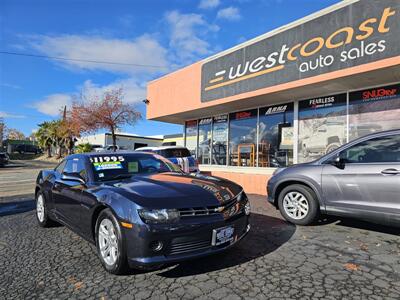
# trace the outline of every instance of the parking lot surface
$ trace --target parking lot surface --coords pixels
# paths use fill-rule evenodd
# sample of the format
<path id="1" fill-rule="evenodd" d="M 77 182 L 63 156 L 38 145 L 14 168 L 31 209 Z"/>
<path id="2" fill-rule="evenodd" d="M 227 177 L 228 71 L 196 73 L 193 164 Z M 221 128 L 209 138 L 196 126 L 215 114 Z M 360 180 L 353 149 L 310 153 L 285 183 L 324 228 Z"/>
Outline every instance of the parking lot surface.
<path id="1" fill-rule="evenodd" d="M 3 168 L 0 172 L 0 193 L 2 201 L 0 207 L 0 299 L 65 299 L 70 298 L 83 299 L 87 298 L 106 299 L 245 299 L 400 299 L 400 246 L 399 229 L 345 219 L 325 218 L 314 226 L 302 227 L 291 225 L 282 220 L 278 212 L 266 202 L 265 197 L 250 195 L 252 207 L 251 230 L 246 239 L 226 253 L 170 266 L 152 272 L 134 271 L 125 276 L 113 276 L 104 271 L 96 255 L 94 247 L 63 226 L 43 229 L 36 224 L 33 199 L 27 188 L 28 184 L 22 182 L 18 192 L 12 192 L 5 198 L 4 191 L 8 191 L 11 183 L 2 181 L 6 177 Z M 7 169 L 8 177 L 26 179 L 35 172 L 31 166 L 23 166 L 15 169 L 15 174 Z"/>
<path id="2" fill-rule="evenodd" d="M 31 198 L 34 191 L 35 181 L 39 171 L 42 169 L 50 168 L 54 168 L 57 163 L 31 160 L 28 161 L 20 160 L 18 161 L 13 161 L 9 164 L 4 167 L 0 167 L 0 203 L 8 201 L 8 199 L 15 199 L 15 196 L 18 196 L 17 200 L 25 198 Z"/>

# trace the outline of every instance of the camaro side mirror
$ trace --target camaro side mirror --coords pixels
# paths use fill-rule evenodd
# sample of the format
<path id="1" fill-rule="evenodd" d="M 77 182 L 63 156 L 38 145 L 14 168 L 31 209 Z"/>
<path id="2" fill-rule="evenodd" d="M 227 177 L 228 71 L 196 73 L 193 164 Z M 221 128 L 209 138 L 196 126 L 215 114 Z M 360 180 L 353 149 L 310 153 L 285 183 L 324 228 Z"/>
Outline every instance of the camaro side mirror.
<path id="1" fill-rule="evenodd" d="M 67 181 L 73 181 L 78 182 L 82 184 L 85 184 L 85 180 L 78 175 L 79 174 L 71 173 L 63 173 L 61 179 Z"/>

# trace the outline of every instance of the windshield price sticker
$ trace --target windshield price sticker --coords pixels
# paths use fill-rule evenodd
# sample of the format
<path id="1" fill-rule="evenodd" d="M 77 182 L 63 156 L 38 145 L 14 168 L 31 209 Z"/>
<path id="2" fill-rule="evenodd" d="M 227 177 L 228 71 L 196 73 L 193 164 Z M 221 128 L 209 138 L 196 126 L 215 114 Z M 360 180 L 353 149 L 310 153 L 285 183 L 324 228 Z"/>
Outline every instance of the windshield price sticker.
<path id="1" fill-rule="evenodd" d="M 90 160 L 92 163 L 113 162 L 121 162 L 125 161 L 125 158 L 122 156 L 100 156 L 98 157 L 91 157 Z"/>
<path id="2" fill-rule="evenodd" d="M 94 162 L 93 164 L 95 168 L 96 171 L 104 170 L 117 169 L 122 169 L 123 167 L 120 161 L 111 161 L 107 162 Z"/>

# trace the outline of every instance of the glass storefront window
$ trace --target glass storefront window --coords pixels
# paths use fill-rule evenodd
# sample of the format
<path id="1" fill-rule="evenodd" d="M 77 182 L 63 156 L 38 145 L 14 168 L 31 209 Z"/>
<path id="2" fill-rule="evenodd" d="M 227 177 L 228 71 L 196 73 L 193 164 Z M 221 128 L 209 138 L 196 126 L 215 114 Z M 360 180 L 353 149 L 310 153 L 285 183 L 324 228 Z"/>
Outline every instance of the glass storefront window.
<path id="1" fill-rule="evenodd" d="M 230 114 L 229 131 L 229 165 L 234 166 L 245 166 L 256 167 L 256 154 L 257 150 L 256 148 L 257 140 L 256 142 L 257 128 L 257 109 L 233 113 Z"/>
<path id="2" fill-rule="evenodd" d="M 210 150 L 211 142 L 211 141 L 212 119 L 213 118 L 205 118 L 207 119 L 202 119 L 199 121 L 198 134 L 198 158 L 199 164 L 210 164 L 211 160 L 211 148 Z"/>
<path id="3" fill-rule="evenodd" d="M 217 116 L 213 118 L 213 131 L 212 154 L 212 164 L 217 165 L 227 165 L 227 151 L 228 129 L 228 115 L 220 115 L 222 116 Z"/>
<path id="4" fill-rule="evenodd" d="M 293 164 L 293 124 L 294 114 L 293 109 L 294 107 L 292 102 L 287 104 L 284 104 L 260 108 L 259 113 L 259 122 L 258 163 L 258 167 L 284 167 Z"/>
<path id="5" fill-rule="evenodd" d="M 305 100 L 299 102 L 299 148 L 298 162 L 300 163 L 314 160 L 327 153 L 337 148 L 346 142 L 347 132 L 347 123 L 346 119 L 347 111 L 347 94 L 339 94 L 330 96 L 313 99 Z"/>
<path id="6" fill-rule="evenodd" d="M 197 144 L 197 120 L 193 120 L 195 121 L 190 121 L 186 122 L 185 127 L 185 144 L 186 148 L 190 151 L 192 155 L 196 157 L 197 153 L 197 148 L 196 150 Z"/>
<path id="7" fill-rule="evenodd" d="M 365 135 L 375 132 L 400 128 L 400 123 L 399 119 L 400 113 L 400 84 L 352 92 L 349 96 L 349 139 L 352 140 Z"/>

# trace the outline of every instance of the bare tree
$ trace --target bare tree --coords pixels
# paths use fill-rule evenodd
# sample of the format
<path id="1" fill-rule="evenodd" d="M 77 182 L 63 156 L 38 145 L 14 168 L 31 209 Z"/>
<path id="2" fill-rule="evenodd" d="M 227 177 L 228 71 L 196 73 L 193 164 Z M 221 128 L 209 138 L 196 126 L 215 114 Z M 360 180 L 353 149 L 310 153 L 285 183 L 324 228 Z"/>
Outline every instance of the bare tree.
<path id="1" fill-rule="evenodd" d="M 116 150 L 116 131 L 124 125 L 135 125 L 137 121 L 141 118 L 141 114 L 136 110 L 132 104 L 128 104 L 123 102 L 124 93 L 122 88 L 120 88 L 104 92 L 104 93 L 101 97 L 93 96 L 82 96 L 82 101 L 79 102 L 75 101 L 72 108 L 71 115 L 72 119 L 78 124 L 83 131 L 95 131 L 101 129 L 107 129 L 111 132 L 113 143 L 113 149 Z"/>
<path id="2" fill-rule="evenodd" d="M 7 130 L 7 138 L 13 140 L 23 140 L 25 139 L 25 135 L 20 131 L 16 129 L 12 128 L 11 128 Z"/>

